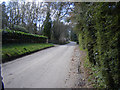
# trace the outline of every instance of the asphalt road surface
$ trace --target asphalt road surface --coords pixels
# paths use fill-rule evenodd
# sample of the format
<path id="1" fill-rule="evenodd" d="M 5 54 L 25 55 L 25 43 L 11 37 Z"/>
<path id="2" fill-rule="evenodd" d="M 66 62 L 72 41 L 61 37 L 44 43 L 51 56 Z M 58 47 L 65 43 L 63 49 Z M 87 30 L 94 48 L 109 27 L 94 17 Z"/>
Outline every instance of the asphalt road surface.
<path id="1" fill-rule="evenodd" d="M 25 56 L 9 62 L 2 64 L 2 71 L 3 81 L 5 85 L 5 88 L 66 88 L 66 86 L 65 81 L 68 74 L 68 72 L 70 68 L 70 61 L 72 57 L 72 55 L 74 51 L 75 45 L 77 43 L 73 42 L 68 43 L 70 44 L 63 45 L 59 45 L 55 47 L 50 48 Z M 75 83 L 73 82 L 72 82 L 70 83 Z M 67 87 L 69 87 L 68 85 Z"/>

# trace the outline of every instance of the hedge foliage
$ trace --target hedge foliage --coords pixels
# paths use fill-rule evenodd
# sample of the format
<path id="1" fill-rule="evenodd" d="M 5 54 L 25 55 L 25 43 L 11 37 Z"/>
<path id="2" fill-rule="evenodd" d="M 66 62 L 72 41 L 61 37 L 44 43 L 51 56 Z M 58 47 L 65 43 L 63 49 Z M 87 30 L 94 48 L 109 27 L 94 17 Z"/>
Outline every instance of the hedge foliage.
<path id="1" fill-rule="evenodd" d="M 27 29 L 26 28 L 19 25 L 14 25 L 13 29 L 16 31 L 19 31 L 28 33 Z"/>
<path id="2" fill-rule="evenodd" d="M 102 2 L 100 3 L 76 3 L 76 11 L 81 11 L 80 14 L 76 14 L 76 20 L 78 21 L 76 26 L 75 29 L 78 35 L 80 45 L 85 49 L 87 49 L 88 53 L 89 60 L 95 69 L 95 74 L 97 75 L 95 81 L 98 85 L 97 87 L 107 88 L 116 89 L 120 88 L 120 44 L 119 46 L 120 42 L 120 2 L 116 3 L 111 2 L 111 3 L 106 2 L 108 3 Z"/>
<path id="3" fill-rule="evenodd" d="M 7 30 L 2 30 L 2 42 L 3 44 L 12 43 L 46 43 L 47 39 L 47 37 L 45 36 L 33 34 L 23 32 L 19 31 L 17 31 L 6 29 Z"/>

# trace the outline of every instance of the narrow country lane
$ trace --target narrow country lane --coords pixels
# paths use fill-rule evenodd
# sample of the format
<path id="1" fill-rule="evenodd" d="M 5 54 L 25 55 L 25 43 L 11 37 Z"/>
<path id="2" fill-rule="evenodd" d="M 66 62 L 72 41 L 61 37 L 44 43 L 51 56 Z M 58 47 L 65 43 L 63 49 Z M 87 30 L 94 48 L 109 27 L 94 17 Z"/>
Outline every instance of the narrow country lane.
<path id="1" fill-rule="evenodd" d="M 70 42 L 70 43 L 65 45 L 61 45 L 47 49 L 22 57 L 13 61 L 12 61 L 2 64 L 2 73 L 3 79 L 5 86 L 5 88 L 65 88 L 70 86 L 66 86 L 65 81 L 69 72 L 70 67 L 70 63 L 75 47 L 76 47 L 75 42 Z M 72 82 L 70 83 L 75 83 L 73 82 Z"/>

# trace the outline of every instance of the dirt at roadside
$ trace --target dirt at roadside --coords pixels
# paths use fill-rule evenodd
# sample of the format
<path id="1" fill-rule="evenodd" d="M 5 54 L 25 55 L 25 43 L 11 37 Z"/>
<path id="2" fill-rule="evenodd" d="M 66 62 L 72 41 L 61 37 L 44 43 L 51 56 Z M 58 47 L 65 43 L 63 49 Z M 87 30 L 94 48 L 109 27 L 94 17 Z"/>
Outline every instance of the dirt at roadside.
<path id="1" fill-rule="evenodd" d="M 75 50 L 74 48 L 74 53 L 71 60 L 70 65 L 71 68 L 70 69 L 68 77 L 65 82 L 66 83 L 66 87 L 71 88 L 92 88 L 92 86 L 91 86 L 89 81 L 88 83 L 88 79 L 87 79 L 89 75 L 88 74 L 88 70 L 85 69 L 83 65 L 84 63 L 84 59 L 86 55 L 86 52 L 84 51 L 80 51 L 79 46 L 76 46 Z M 72 87 L 67 87 L 70 86 Z M 75 83 L 72 83 L 73 82 Z"/>

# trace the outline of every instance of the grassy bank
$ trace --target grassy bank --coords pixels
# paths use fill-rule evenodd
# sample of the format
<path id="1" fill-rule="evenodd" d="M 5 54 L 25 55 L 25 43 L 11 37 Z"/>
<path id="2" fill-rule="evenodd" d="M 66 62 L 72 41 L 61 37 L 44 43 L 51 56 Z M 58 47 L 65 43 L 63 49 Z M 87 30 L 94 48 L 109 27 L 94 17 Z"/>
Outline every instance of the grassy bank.
<path id="1" fill-rule="evenodd" d="M 89 60 L 89 57 L 87 48 L 85 48 L 85 45 L 80 37 L 79 38 L 79 42 L 80 42 L 79 46 L 80 50 L 85 52 L 86 54 L 86 55 L 83 59 L 83 64 L 85 69 L 86 77 L 90 85 L 95 88 L 106 88 L 106 85 L 103 77 L 101 72 L 101 68 L 97 66 L 92 64 Z M 81 44 L 82 43 L 84 44 Z"/>
<path id="2" fill-rule="evenodd" d="M 102 75 L 101 70 L 99 67 L 95 66 L 92 65 L 89 61 L 88 56 L 86 56 L 86 58 L 84 60 L 84 67 L 86 70 L 86 72 L 88 76 L 88 82 L 95 88 L 106 88 L 106 85 L 104 79 Z"/>
<path id="3" fill-rule="evenodd" d="M 26 54 L 39 50 L 49 47 L 52 47 L 54 45 L 52 44 L 47 44 L 43 43 L 45 44 L 37 43 L 32 43 L 28 44 L 29 43 L 25 44 L 11 44 L 3 45 L 2 48 L 2 58 L 3 62 L 5 62 L 9 60 L 9 58 L 20 56 Z"/>
<path id="4" fill-rule="evenodd" d="M 79 46 L 80 50 L 86 52 L 86 55 L 83 59 L 83 63 L 85 71 L 86 77 L 88 81 L 88 82 L 92 87 L 97 88 L 106 88 L 106 85 L 102 75 L 101 70 L 99 67 L 95 66 L 91 63 L 89 61 L 88 53 L 87 49 L 83 49 L 83 48 L 80 44 Z"/>

